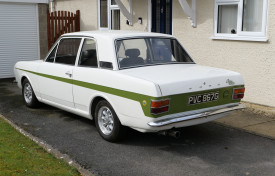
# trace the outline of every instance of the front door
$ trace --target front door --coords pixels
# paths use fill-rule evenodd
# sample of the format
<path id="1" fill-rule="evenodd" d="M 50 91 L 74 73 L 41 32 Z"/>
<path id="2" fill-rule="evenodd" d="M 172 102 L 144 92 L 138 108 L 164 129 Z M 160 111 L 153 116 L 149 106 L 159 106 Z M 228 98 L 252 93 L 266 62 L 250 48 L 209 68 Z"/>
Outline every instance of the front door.
<path id="1" fill-rule="evenodd" d="M 154 32 L 169 34 L 172 34 L 172 0 L 152 0 L 152 27 L 151 31 Z"/>
<path id="2" fill-rule="evenodd" d="M 46 60 L 46 61 L 41 64 L 39 68 L 39 72 L 41 73 L 41 77 L 39 79 L 39 87 L 42 99 L 46 101 L 67 107 L 74 108 L 73 89 L 73 84 L 72 86 L 73 78 L 73 72 L 79 48 L 81 42 L 81 38 L 62 38 L 59 42 L 55 49 L 53 49 L 51 53 Z"/>

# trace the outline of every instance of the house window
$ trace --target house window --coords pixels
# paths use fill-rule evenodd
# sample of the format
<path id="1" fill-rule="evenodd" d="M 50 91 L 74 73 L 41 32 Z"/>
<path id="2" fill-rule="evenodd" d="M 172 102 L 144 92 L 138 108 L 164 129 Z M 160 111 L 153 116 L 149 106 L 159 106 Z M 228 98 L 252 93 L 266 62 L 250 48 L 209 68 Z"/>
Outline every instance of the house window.
<path id="1" fill-rule="evenodd" d="M 102 30 L 119 30 L 120 28 L 120 10 L 118 6 L 115 1 L 116 0 L 98 0 L 98 9 L 99 19 L 98 17 L 99 23 L 99 29 Z"/>
<path id="2" fill-rule="evenodd" d="M 99 3 L 100 18 L 99 22 L 100 20 L 100 28 L 108 28 L 108 9 L 107 0 L 100 0 Z"/>
<path id="3" fill-rule="evenodd" d="M 260 41 L 267 41 L 266 35 L 267 11 L 267 0 L 215 0 L 215 28 L 214 35 L 213 39 L 220 39 L 237 40 Z"/>

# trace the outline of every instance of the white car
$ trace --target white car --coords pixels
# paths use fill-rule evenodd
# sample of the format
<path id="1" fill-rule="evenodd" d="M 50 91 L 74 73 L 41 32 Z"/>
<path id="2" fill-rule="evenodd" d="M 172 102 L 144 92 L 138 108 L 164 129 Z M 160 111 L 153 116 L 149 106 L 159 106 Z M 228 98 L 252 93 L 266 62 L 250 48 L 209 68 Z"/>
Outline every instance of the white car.
<path id="1" fill-rule="evenodd" d="M 14 71 L 18 85 L 22 90 L 24 101 L 28 107 L 36 107 L 39 101 L 90 119 L 94 119 L 98 131 L 105 140 L 116 141 L 123 135 L 124 125 L 142 132 L 157 132 L 176 135 L 173 131 L 174 128 L 189 126 L 208 122 L 228 115 L 234 110 L 245 108 L 240 102 L 244 95 L 244 81 L 239 73 L 217 68 L 202 66 L 195 63 L 174 36 L 164 34 L 141 32 L 119 31 L 92 31 L 64 34 L 53 46 L 45 60 L 18 62 L 15 66 Z"/>

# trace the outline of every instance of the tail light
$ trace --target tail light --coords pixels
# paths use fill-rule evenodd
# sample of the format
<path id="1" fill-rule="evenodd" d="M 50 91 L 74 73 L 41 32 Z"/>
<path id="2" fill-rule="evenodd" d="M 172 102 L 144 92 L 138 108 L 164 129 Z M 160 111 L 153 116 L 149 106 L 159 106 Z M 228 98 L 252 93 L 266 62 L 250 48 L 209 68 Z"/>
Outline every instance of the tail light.
<path id="1" fill-rule="evenodd" d="M 166 112 L 170 111 L 169 110 L 170 100 L 168 99 L 164 99 L 166 100 L 152 100 L 151 103 L 151 114 L 158 114 Z"/>
<path id="2" fill-rule="evenodd" d="M 235 88 L 237 89 L 233 89 L 233 93 L 232 98 L 234 100 L 242 99 L 244 97 L 245 89 L 246 88 Z"/>

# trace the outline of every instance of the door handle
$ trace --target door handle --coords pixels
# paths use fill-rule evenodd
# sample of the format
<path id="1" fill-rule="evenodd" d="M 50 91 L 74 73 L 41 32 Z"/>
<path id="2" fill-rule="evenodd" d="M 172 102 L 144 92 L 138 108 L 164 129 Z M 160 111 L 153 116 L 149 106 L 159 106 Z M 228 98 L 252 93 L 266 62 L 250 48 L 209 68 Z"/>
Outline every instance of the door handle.
<path id="1" fill-rule="evenodd" d="M 68 71 L 68 72 L 65 73 L 67 76 L 72 77 L 72 73 Z"/>

